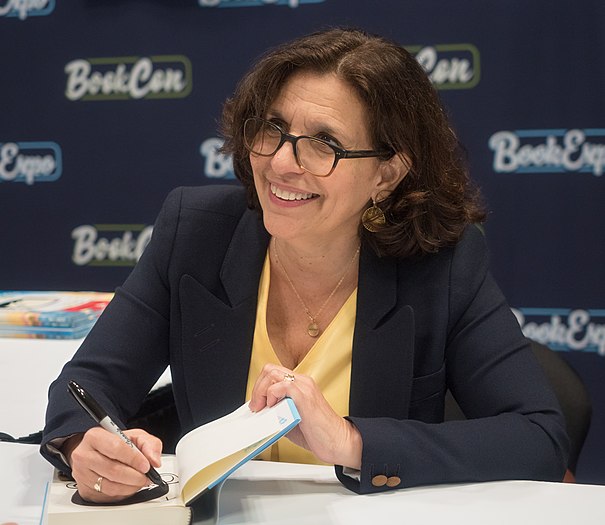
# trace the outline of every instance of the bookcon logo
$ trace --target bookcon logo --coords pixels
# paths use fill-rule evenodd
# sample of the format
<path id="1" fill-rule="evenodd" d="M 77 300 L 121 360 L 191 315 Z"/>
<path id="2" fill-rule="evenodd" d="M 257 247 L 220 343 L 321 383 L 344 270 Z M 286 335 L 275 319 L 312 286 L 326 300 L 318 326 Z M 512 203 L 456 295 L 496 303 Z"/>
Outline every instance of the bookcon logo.
<path id="1" fill-rule="evenodd" d="M 225 155 L 218 150 L 223 146 L 224 140 L 214 137 L 204 140 L 199 149 L 200 153 L 204 159 L 204 174 L 207 178 L 214 179 L 235 179 L 232 159 L 231 155 Z"/>
<path id="2" fill-rule="evenodd" d="M 586 309 L 538 308 L 520 308 L 512 310 L 520 325 L 525 336 L 548 346 L 554 350 L 593 352 L 605 357 L 605 309 Z"/>
<path id="3" fill-rule="evenodd" d="M 489 147 L 494 153 L 493 168 L 496 173 L 553 173 L 572 172 L 591 173 L 596 176 L 602 176 L 605 165 L 605 129 L 546 129 L 542 130 L 530 130 L 500 131 L 493 134 L 489 140 Z"/>
<path id="4" fill-rule="evenodd" d="M 192 68 L 188 58 L 181 55 L 164 55 L 147 57 L 117 57 L 78 59 L 69 62 L 65 67 L 67 78 L 65 96 L 72 101 L 150 99 L 183 98 L 190 94 L 192 87 Z"/>
<path id="5" fill-rule="evenodd" d="M 475 87 L 480 79 L 480 53 L 474 45 L 466 43 L 458 44 L 445 44 L 430 46 L 404 46 L 406 50 L 413 54 L 418 62 L 422 66 L 437 89 L 469 89 Z"/>
<path id="6" fill-rule="evenodd" d="M 75 240 L 72 261 L 79 266 L 134 266 L 141 256 L 151 237 L 153 227 L 139 224 L 97 224 L 93 225 L 82 225 L 75 228 L 70 236 Z"/>
<path id="7" fill-rule="evenodd" d="M 50 182 L 55 181 L 62 175 L 62 158 L 61 149 L 57 143 L 53 142 L 9 142 L 0 144 L 0 182 L 23 182 L 30 186 L 35 182 Z"/>
<path id="8" fill-rule="evenodd" d="M 295 8 L 301 5 L 322 3 L 326 0 L 198 0 L 199 7 L 249 7 L 273 5 L 283 5 Z"/>
<path id="9" fill-rule="evenodd" d="M 45 16 L 50 14 L 55 8 L 55 0 L 4 0 L 0 0 L 0 17 L 15 18 L 23 20 L 31 16 Z"/>

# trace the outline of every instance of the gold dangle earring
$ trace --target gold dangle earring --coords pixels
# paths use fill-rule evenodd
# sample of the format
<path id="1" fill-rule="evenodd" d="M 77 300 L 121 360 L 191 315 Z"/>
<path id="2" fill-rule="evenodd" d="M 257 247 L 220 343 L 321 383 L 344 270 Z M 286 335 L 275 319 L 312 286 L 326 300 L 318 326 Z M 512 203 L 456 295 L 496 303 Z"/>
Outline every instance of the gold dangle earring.
<path id="1" fill-rule="evenodd" d="M 367 230 L 374 233 L 379 231 L 385 226 L 386 222 L 386 218 L 384 213 L 377 205 L 376 200 L 372 197 L 372 206 L 366 209 L 363 214 L 361 219 L 363 227 Z"/>

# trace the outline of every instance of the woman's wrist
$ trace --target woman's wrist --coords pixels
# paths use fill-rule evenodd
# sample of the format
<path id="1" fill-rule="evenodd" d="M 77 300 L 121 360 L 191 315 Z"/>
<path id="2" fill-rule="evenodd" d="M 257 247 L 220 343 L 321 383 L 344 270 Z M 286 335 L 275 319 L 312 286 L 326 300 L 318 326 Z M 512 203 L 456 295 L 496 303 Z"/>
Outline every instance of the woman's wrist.
<path id="1" fill-rule="evenodd" d="M 347 419 L 344 419 L 346 436 L 344 448 L 339 453 L 340 458 L 336 463 L 342 466 L 357 470 L 361 470 L 361 462 L 363 446 L 363 441 L 360 433 L 356 426 Z"/>
<path id="2" fill-rule="evenodd" d="M 67 464 L 71 467 L 72 465 L 71 460 L 71 456 L 73 451 L 80 443 L 84 437 L 84 433 L 79 433 L 67 438 L 60 448 L 60 452 L 62 453 L 66 460 Z"/>

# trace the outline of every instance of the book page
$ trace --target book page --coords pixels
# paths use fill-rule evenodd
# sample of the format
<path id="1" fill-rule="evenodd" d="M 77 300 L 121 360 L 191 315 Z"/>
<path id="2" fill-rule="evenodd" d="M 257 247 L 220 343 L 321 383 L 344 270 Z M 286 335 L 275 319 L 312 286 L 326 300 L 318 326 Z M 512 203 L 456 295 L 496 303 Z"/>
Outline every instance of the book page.
<path id="1" fill-rule="evenodd" d="M 182 485 L 181 498 L 188 504 L 205 490 L 213 487 L 222 481 L 241 465 L 264 449 L 265 443 L 272 442 L 274 434 L 262 440 L 226 457 L 220 459 L 206 467 L 192 476 L 187 482 Z"/>
<path id="2" fill-rule="evenodd" d="M 247 403 L 228 415 L 200 427 L 183 436 L 177 445 L 176 454 L 184 501 L 188 502 L 193 497 L 247 460 L 255 456 L 277 436 L 291 428 L 300 420 L 292 400 L 286 398 L 273 407 L 254 413 L 250 411 Z"/>

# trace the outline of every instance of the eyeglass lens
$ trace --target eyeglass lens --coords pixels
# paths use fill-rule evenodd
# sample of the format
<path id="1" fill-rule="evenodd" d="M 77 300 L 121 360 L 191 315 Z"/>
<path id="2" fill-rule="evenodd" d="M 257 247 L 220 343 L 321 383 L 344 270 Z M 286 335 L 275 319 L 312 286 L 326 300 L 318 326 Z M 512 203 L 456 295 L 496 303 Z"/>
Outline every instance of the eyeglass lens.
<path id="1" fill-rule="evenodd" d="M 246 147 L 253 153 L 264 156 L 270 156 L 276 153 L 284 139 L 295 144 L 295 153 L 297 161 L 302 168 L 318 176 L 324 176 L 330 173 L 334 165 L 336 154 L 332 148 L 323 142 L 311 137 L 299 137 L 293 138 L 283 133 L 275 124 L 256 118 L 250 118 L 244 124 L 244 139 Z"/>

